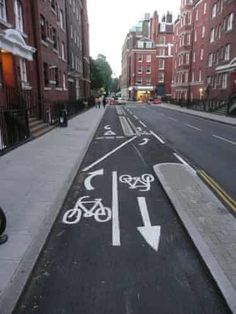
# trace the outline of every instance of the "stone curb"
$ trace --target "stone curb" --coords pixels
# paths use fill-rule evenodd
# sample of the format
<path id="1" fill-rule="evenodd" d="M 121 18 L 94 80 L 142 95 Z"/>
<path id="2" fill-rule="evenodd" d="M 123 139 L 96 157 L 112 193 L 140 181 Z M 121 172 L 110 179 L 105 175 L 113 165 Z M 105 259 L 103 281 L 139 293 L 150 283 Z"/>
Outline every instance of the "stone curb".
<path id="1" fill-rule="evenodd" d="M 176 211 L 184 226 L 202 258 L 215 281 L 232 313 L 236 314 L 236 291 L 213 255 L 209 247 L 204 240 L 202 236 L 197 229 L 189 217 L 184 209 L 185 205 L 181 201 L 177 194 L 171 187 L 168 181 L 163 173 L 161 168 L 169 165 L 173 165 L 173 163 L 166 163 L 164 164 L 159 164 L 153 166 L 154 171 L 158 178 L 161 184 L 169 199 Z M 202 181 L 189 170 L 188 166 L 181 164 L 176 164 L 183 168 L 183 171 L 187 171 L 192 178 L 192 180 L 196 180 L 202 183 L 200 185 L 203 189 Z M 210 192 L 206 186 L 206 193 Z"/>
<path id="2" fill-rule="evenodd" d="M 54 202 L 51 206 L 48 215 L 44 219 L 41 225 L 40 229 L 38 233 L 34 238 L 30 246 L 27 250 L 24 256 L 19 264 L 17 269 L 12 279 L 9 287 L 3 293 L 0 298 L 0 306 L 1 314 L 11 314 L 13 311 L 24 289 L 36 263 L 39 256 L 46 242 L 52 227 L 58 215 L 65 198 L 76 175 L 83 160 L 86 154 L 90 144 L 95 134 L 100 123 L 107 108 L 106 106 L 103 114 L 98 120 L 94 128 L 88 138 L 88 140 L 84 148 L 67 177 L 60 191 L 58 191 L 57 196 Z"/>

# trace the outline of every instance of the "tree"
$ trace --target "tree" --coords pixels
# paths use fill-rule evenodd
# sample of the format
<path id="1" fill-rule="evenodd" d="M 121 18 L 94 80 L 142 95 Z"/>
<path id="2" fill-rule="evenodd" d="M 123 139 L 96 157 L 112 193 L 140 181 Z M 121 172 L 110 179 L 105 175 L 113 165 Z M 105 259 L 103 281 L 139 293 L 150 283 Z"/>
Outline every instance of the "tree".
<path id="1" fill-rule="evenodd" d="M 107 94 L 110 90 L 110 89 L 112 82 L 112 76 L 111 78 L 112 72 L 111 67 L 107 61 L 105 56 L 101 54 L 100 53 L 95 61 L 91 57 L 90 59 L 90 63 L 91 83 L 91 88 L 96 90 L 104 88 Z"/>
<path id="2" fill-rule="evenodd" d="M 110 91 L 116 93 L 119 91 L 120 91 L 119 83 L 119 79 L 117 78 L 112 78 L 111 86 Z"/>

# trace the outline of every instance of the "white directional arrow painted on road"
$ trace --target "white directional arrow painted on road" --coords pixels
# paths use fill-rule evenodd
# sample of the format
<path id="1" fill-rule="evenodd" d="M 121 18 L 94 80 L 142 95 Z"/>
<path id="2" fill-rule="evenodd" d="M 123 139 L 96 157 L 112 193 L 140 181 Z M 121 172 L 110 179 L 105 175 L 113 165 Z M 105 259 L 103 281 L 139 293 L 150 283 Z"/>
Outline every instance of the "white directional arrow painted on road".
<path id="1" fill-rule="evenodd" d="M 139 143 L 139 147 L 140 146 L 146 145 L 149 141 L 151 139 L 145 138 L 144 137 L 143 142 Z"/>
<path id="2" fill-rule="evenodd" d="M 111 136 L 112 134 L 112 136 L 117 134 L 110 130 L 106 132 L 105 131 L 104 136 L 109 136 L 107 135 Z"/>
<path id="3" fill-rule="evenodd" d="M 94 190 L 94 188 L 91 184 L 91 179 L 92 181 L 93 177 L 100 175 L 104 175 L 104 169 L 100 169 L 93 172 L 90 172 L 89 175 L 84 181 L 85 188 L 88 190 Z"/>
<path id="4" fill-rule="evenodd" d="M 137 198 L 144 226 L 140 227 L 137 227 L 138 230 L 144 238 L 149 245 L 156 251 L 158 251 L 159 244 L 160 238 L 161 227 L 159 226 L 152 226 L 150 220 L 145 197 L 139 197 Z"/>
<path id="5" fill-rule="evenodd" d="M 105 127 L 104 125 L 104 129 L 109 130 L 111 129 L 110 125 L 106 125 Z"/>

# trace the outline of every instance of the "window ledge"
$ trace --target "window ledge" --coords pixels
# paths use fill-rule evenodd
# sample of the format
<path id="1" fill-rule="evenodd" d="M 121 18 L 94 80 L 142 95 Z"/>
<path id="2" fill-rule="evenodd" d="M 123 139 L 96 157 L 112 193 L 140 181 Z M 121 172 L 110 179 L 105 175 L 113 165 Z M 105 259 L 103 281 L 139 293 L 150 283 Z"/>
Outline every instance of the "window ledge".
<path id="1" fill-rule="evenodd" d="M 44 90 L 47 91 L 51 90 L 51 87 L 44 87 Z"/>
<path id="2" fill-rule="evenodd" d="M 41 40 L 42 45 L 46 47 L 47 49 L 48 47 L 48 43 L 43 40 Z"/>
<path id="3" fill-rule="evenodd" d="M 49 80 L 49 83 L 53 85 L 57 84 L 55 83 L 57 82 L 53 80 Z"/>
<path id="4" fill-rule="evenodd" d="M 0 19 L 0 24 L 4 25 L 5 27 L 10 28 L 13 26 L 5 20 L 1 18 Z"/>

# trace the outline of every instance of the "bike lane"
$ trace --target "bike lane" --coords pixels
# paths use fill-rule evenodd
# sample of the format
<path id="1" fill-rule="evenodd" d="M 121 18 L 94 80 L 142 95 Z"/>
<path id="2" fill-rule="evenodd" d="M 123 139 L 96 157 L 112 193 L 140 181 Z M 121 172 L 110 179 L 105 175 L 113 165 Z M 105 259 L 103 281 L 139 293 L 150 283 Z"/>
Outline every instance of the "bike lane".
<path id="1" fill-rule="evenodd" d="M 71 187 L 26 289 L 14 313 L 116 313 L 156 313 L 227 313 L 228 311 L 222 299 L 169 202 L 152 170 L 153 163 L 176 161 L 171 151 L 150 134 L 148 128 L 139 126 L 139 137 L 108 139 L 104 136 L 122 136 L 122 131 L 114 108 L 106 112 L 82 165 Z M 75 203 L 82 212 L 80 221 L 74 210 L 69 216 L 68 211 L 75 208 Z M 110 155 L 109 153 L 127 141 L 131 141 Z M 108 131 L 112 131 L 117 135 L 103 135 Z M 93 216 L 91 210 L 94 205 Z M 105 159 L 101 158 L 109 154 Z M 100 161 L 94 165 L 94 161 Z"/>

